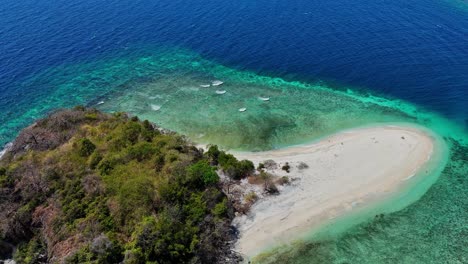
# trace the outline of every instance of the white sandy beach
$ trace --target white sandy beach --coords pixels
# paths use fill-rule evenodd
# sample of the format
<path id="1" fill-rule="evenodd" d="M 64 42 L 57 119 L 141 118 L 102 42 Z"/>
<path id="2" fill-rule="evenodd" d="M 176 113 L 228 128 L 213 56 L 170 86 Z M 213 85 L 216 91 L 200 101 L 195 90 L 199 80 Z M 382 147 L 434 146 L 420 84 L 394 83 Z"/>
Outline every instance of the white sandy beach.
<path id="1" fill-rule="evenodd" d="M 380 126 L 350 130 L 334 135 L 312 144 L 296 146 L 282 149 L 256 153 L 242 152 L 232 153 L 239 158 L 252 160 L 255 164 L 271 159 L 282 165 L 272 173 L 281 176 L 286 175 L 292 178 L 298 178 L 291 185 L 283 189 L 280 195 L 262 199 L 255 204 L 247 216 L 238 217 L 233 221 L 241 233 L 236 248 L 240 252 L 251 257 L 269 247 L 289 242 L 302 236 L 319 225 L 350 212 L 353 208 L 362 207 L 389 196 L 392 192 L 396 191 L 428 161 L 434 149 L 434 139 L 424 132 L 414 128 L 395 126 Z M 291 172 L 287 173 L 279 169 L 287 161 L 291 166 Z M 296 167 L 300 162 L 304 162 L 310 167 L 301 170 Z"/>

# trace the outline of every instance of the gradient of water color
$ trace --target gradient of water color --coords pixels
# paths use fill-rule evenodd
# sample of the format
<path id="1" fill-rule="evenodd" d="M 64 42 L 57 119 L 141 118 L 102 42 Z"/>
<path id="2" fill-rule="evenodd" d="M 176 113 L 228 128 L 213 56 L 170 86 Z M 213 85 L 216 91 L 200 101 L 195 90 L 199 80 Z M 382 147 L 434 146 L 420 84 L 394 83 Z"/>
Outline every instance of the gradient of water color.
<path id="1" fill-rule="evenodd" d="M 468 203 L 468 145 L 467 141 L 468 99 L 468 14 L 464 8 L 449 1 L 372 1 L 368 0 L 323 2 L 309 1 L 180 1 L 122 1 L 113 4 L 90 0 L 42 2 L 4 0 L 0 7 L 0 144 L 11 141 L 20 129 L 53 109 L 81 104 L 97 107 L 106 111 L 128 111 L 185 134 L 195 141 L 217 143 L 227 148 L 254 150 L 269 149 L 309 141 L 344 129 L 378 123 L 409 122 L 429 128 L 443 138 L 450 148 L 447 166 L 432 187 L 416 202 L 404 209 L 366 222 L 320 241 L 306 241 L 273 253 L 274 262 L 305 263 L 467 263 Z M 216 80 L 224 81 L 223 85 L 203 87 Z"/>

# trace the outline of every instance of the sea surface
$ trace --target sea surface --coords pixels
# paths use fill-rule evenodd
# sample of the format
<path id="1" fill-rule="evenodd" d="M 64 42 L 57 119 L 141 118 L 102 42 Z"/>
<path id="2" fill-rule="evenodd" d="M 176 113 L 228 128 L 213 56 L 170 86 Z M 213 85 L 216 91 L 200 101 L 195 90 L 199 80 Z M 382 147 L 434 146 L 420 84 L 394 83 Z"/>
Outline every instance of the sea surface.
<path id="1" fill-rule="evenodd" d="M 425 126 L 444 138 L 449 147 L 448 162 L 435 184 L 416 202 L 402 210 L 363 222 L 333 236 L 319 240 L 312 238 L 267 254 L 260 262 L 271 263 L 468 263 L 468 2 L 455 0 L 357 0 L 353 1 L 277 0 L 238 1 L 216 0 L 195 1 L 191 0 L 126 0 L 116 1 L 100 0 L 50 1 L 28 0 L 1 0 L 0 8 L 0 146 L 12 141 L 20 129 L 57 108 L 84 105 L 110 112 L 125 111 L 186 135 L 196 142 L 218 144 L 227 149 L 264 150 L 307 142 L 346 129 L 380 123 L 410 123 Z"/>

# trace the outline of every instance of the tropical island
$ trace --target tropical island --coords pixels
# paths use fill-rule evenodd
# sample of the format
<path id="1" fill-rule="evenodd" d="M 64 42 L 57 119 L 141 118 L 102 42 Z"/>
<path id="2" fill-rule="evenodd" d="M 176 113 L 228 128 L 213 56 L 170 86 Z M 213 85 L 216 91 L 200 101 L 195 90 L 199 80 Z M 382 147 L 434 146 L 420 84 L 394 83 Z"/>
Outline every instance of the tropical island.
<path id="1" fill-rule="evenodd" d="M 12 258 L 18 263 L 236 263 L 249 260 L 266 250 L 291 242 L 323 227 L 329 223 L 359 211 L 360 219 L 354 223 L 373 216 L 377 212 L 399 210 L 421 196 L 437 178 L 442 159 L 440 153 L 444 146 L 429 132 L 415 127 L 395 126 L 381 126 L 356 129 L 339 133 L 308 144 L 261 152 L 233 152 L 229 154 L 212 144 L 203 148 L 191 142 L 185 137 L 124 113 L 106 114 L 95 109 L 78 106 L 73 109 L 56 111 L 23 130 L 0 160 L 0 253 L 3 258 Z M 396 206 L 376 209 L 383 201 L 392 201 Z M 268 262 L 268 254 L 263 254 L 256 260 Z M 421 190 L 413 191 L 416 183 Z"/>
<path id="2" fill-rule="evenodd" d="M 236 237 L 230 224 L 234 214 L 233 206 L 221 189 L 217 169 L 236 179 L 248 174 L 254 169 L 251 162 L 238 160 L 222 151 L 204 153 L 182 136 L 161 129 L 150 123 L 123 113 L 105 114 L 93 109 L 77 107 L 75 109 L 58 111 L 23 130 L 3 157 L 0 164 L 0 218 L 1 234 L 0 252 L 3 258 L 12 254 L 16 263 L 235 263 L 239 262 L 239 256 L 230 250 L 230 242 Z"/>

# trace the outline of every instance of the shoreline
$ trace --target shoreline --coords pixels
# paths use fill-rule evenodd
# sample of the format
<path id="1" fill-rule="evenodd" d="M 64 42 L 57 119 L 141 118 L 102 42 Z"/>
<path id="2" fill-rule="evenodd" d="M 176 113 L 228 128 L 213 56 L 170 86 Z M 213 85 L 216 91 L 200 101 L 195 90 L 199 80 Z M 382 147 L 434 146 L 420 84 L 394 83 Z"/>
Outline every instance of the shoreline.
<path id="1" fill-rule="evenodd" d="M 255 164 L 271 158 L 280 164 L 278 168 L 269 172 L 279 176 L 288 176 L 294 180 L 291 185 L 284 188 L 280 195 L 262 199 L 253 205 L 249 214 L 235 218 L 233 223 L 241 233 L 235 249 L 250 258 L 277 246 L 294 242 L 295 240 L 317 238 L 318 232 L 322 236 L 328 236 L 332 233 L 338 233 L 350 226 L 367 220 L 378 212 L 389 212 L 402 209 L 422 196 L 437 178 L 428 175 L 439 175 L 435 171 L 440 165 L 438 153 L 441 143 L 431 132 L 419 127 L 392 124 L 386 125 L 371 126 L 343 131 L 307 144 L 262 152 L 232 152 L 237 158 L 252 160 Z M 279 168 L 287 161 L 293 169 L 289 174 Z M 310 167 L 306 169 L 297 169 L 299 162 L 304 162 Z M 336 230 L 330 230 L 331 225 L 336 226 L 341 220 L 341 227 Z M 378 206 L 390 201 L 396 201 L 392 206 Z M 434 159 L 437 163 L 435 168 L 428 168 Z M 425 181 L 421 188 L 416 187 L 420 181 Z"/>

